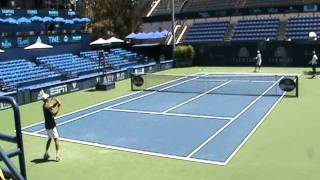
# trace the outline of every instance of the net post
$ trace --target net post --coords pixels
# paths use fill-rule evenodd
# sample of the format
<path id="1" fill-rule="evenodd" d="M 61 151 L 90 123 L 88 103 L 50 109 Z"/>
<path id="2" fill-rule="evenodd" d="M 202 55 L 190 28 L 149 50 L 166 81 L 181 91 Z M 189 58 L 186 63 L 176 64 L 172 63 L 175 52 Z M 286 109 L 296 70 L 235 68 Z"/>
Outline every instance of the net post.
<path id="1" fill-rule="evenodd" d="M 299 97 L 299 76 L 297 76 L 296 79 L 296 97 Z"/>
<path id="2" fill-rule="evenodd" d="M 131 85 L 131 91 L 133 91 L 133 73 L 130 73 L 130 77 Z"/>

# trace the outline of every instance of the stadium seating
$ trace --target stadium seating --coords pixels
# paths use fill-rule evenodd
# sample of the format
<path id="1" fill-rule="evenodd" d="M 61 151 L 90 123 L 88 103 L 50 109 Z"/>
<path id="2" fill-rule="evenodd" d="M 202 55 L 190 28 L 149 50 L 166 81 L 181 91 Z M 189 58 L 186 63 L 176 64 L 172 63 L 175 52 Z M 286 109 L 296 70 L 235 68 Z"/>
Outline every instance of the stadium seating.
<path id="1" fill-rule="evenodd" d="M 157 7 L 153 13 L 153 15 L 157 15 L 170 14 L 171 12 L 171 0 L 161 0 Z M 186 0 L 175 0 L 175 12 L 180 12 L 182 7 L 184 6 L 182 5 L 188 1 Z"/>
<path id="2" fill-rule="evenodd" d="M 199 0 L 191 0 L 187 7 L 183 10 L 189 12 L 198 12 L 210 10 L 225 9 L 235 8 L 238 1 L 236 0 Z"/>
<path id="3" fill-rule="evenodd" d="M 203 11 L 220 10 L 233 9 L 242 8 L 263 7 L 274 7 L 290 5 L 312 4 L 316 4 L 316 1 L 312 0 L 307 1 L 305 0 L 262 0 L 264 1 L 258 0 L 189 0 L 186 6 L 183 10 L 183 12 L 199 12 Z"/>
<path id="4" fill-rule="evenodd" d="M 279 27 L 279 18 L 263 18 L 259 19 L 255 19 L 239 20 L 235 28 L 235 31 L 233 35 L 232 40 L 236 41 L 240 41 L 245 40 L 245 41 L 256 40 L 264 40 L 269 39 L 271 40 L 276 39 Z"/>
<path id="5" fill-rule="evenodd" d="M 308 34 L 310 33 L 308 32 L 316 32 L 316 34 L 320 34 L 320 16 L 315 16 L 311 17 L 293 17 L 289 18 L 286 31 L 286 37 L 291 39 L 294 40 L 305 40 L 309 38 Z"/>
<path id="6" fill-rule="evenodd" d="M 136 65 L 140 64 L 137 60 L 137 54 L 120 48 L 115 48 L 117 49 L 112 49 L 108 52 L 104 52 L 106 63 L 106 64 L 110 66 L 114 69 L 123 69 L 132 67 Z M 81 56 L 85 58 L 88 58 L 95 61 L 95 63 L 98 63 L 99 52 L 102 52 L 100 51 L 89 51 L 85 52 L 81 52 L 80 55 Z"/>
<path id="7" fill-rule="evenodd" d="M 312 3 L 312 0 L 311 1 L 301 0 L 262 0 L 264 1 L 258 0 L 245 0 L 243 4 L 244 7 L 272 7 L 288 5 L 292 5 L 305 4 Z"/>
<path id="8" fill-rule="evenodd" d="M 11 91 L 15 90 L 17 85 L 21 83 L 43 79 L 49 79 L 54 77 L 61 76 L 58 74 L 53 72 L 48 70 L 48 69 L 38 66 L 35 64 L 30 62 L 23 59 L 18 59 L 20 60 L 15 60 L 0 62 L 0 76 L 1 78 L 0 83 L 1 91 Z"/>
<path id="9" fill-rule="evenodd" d="M 37 60 L 40 64 L 53 70 L 59 72 L 63 74 L 77 74 L 83 72 L 90 71 L 94 70 L 98 68 L 96 64 L 96 63 L 93 62 L 87 59 L 70 54 L 63 54 L 61 55 L 50 56 L 42 57 L 38 57 Z"/>
<path id="10" fill-rule="evenodd" d="M 184 40 L 185 43 L 201 42 L 210 41 L 223 41 L 225 33 L 229 25 L 229 21 L 216 21 L 214 22 L 207 22 L 195 23 L 190 27 L 186 33 Z"/>

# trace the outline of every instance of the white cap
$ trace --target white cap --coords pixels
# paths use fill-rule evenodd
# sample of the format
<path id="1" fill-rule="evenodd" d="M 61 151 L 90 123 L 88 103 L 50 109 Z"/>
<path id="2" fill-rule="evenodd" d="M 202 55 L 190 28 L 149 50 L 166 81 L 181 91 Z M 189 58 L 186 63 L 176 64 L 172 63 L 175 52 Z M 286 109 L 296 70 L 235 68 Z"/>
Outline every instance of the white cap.
<path id="1" fill-rule="evenodd" d="M 257 52 L 258 53 L 260 53 L 259 49 Z"/>
<path id="2" fill-rule="evenodd" d="M 49 95 L 45 93 L 43 93 L 42 98 L 41 96 L 42 100 L 47 100 L 45 99 L 49 98 Z"/>

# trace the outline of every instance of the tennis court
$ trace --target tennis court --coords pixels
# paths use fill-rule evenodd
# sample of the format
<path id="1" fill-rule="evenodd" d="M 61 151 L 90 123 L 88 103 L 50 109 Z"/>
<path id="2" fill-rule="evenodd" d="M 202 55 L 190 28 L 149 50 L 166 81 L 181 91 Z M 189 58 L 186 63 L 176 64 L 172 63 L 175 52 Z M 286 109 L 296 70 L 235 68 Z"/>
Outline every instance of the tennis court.
<path id="1" fill-rule="evenodd" d="M 286 93 L 279 88 L 279 82 L 285 78 L 297 79 L 296 75 L 246 74 L 219 74 L 200 73 L 190 76 L 160 75 L 140 75 L 133 79 L 132 88 L 137 92 L 64 115 L 57 118 L 58 130 L 63 140 L 84 144 L 138 153 L 191 161 L 222 165 L 226 165 L 271 112 Z M 47 137 L 43 122 L 23 128 L 25 134 Z"/>

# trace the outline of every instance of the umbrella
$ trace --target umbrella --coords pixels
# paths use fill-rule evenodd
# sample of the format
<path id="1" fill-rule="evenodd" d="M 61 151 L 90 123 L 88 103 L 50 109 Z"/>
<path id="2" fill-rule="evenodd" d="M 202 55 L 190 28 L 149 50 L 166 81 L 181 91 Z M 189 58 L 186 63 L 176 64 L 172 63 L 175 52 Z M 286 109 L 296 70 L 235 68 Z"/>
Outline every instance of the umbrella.
<path id="1" fill-rule="evenodd" d="M 52 19 L 54 18 L 48 17 L 47 16 L 43 18 L 42 21 L 45 22 L 52 22 L 54 20 Z"/>
<path id="2" fill-rule="evenodd" d="M 0 49 L 0 53 L 6 52 L 5 51 Z"/>
<path id="3" fill-rule="evenodd" d="M 29 19 L 30 20 L 33 22 L 37 21 L 38 22 L 43 22 L 43 18 L 42 18 L 38 16 L 34 16 Z"/>
<path id="4" fill-rule="evenodd" d="M 113 37 L 109 38 L 107 41 L 106 39 L 107 43 L 123 43 L 124 41 L 120 39 Z"/>
<path id="5" fill-rule="evenodd" d="M 65 24 L 74 24 L 74 21 L 69 19 L 66 19 L 65 22 Z"/>
<path id="6" fill-rule="evenodd" d="M 59 23 L 59 22 L 64 23 L 65 23 L 65 19 L 60 17 L 57 17 L 53 19 L 53 21 Z"/>
<path id="7" fill-rule="evenodd" d="M 139 33 L 135 35 L 134 39 L 145 39 L 145 38 L 147 34 L 145 33 Z"/>
<path id="8" fill-rule="evenodd" d="M 17 22 L 19 24 L 30 24 L 31 22 L 32 21 L 24 17 L 22 17 L 18 19 Z"/>
<path id="9" fill-rule="evenodd" d="M 162 34 L 166 36 L 167 34 L 168 36 L 169 31 L 165 30 L 161 31 Z"/>
<path id="10" fill-rule="evenodd" d="M 157 39 L 159 38 L 163 38 L 166 36 L 161 32 L 157 32 L 159 31 L 153 33 L 153 37 Z"/>
<path id="11" fill-rule="evenodd" d="M 82 18 L 80 19 L 81 21 L 80 22 L 88 23 L 92 21 L 88 18 Z"/>
<path id="12" fill-rule="evenodd" d="M 17 24 L 17 21 L 15 19 L 11 18 L 8 18 L 3 21 L 10 24 Z"/>
<path id="13" fill-rule="evenodd" d="M 90 43 L 90 45 L 101 45 L 109 43 L 106 41 L 108 40 L 102 39 L 104 38 L 100 38 Z"/>
<path id="14" fill-rule="evenodd" d="M 37 42 L 29 46 L 24 48 L 25 49 L 42 49 L 53 48 L 53 46 L 45 44 L 40 42 Z"/>
<path id="15" fill-rule="evenodd" d="M 137 35 L 134 33 L 132 33 L 127 36 L 126 37 L 127 39 L 131 39 L 135 37 Z"/>
<path id="16" fill-rule="evenodd" d="M 77 23 L 75 22 L 79 23 L 82 22 L 80 18 L 75 18 L 71 19 L 73 20 L 73 22 Z"/>
<path id="17" fill-rule="evenodd" d="M 155 39 L 156 38 L 153 32 L 148 32 L 150 33 L 145 33 L 145 37 L 144 35 L 143 39 Z"/>

